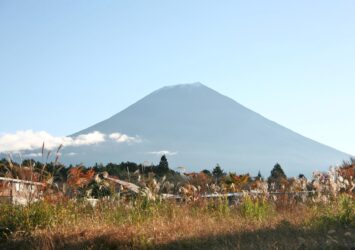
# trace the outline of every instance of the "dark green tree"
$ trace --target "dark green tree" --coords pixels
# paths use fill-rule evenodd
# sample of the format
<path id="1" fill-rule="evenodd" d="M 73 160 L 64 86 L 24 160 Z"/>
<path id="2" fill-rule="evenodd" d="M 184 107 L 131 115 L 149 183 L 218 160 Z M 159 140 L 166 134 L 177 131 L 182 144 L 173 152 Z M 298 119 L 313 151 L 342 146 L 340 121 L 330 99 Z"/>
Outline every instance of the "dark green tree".
<path id="1" fill-rule="evenodd" d="M 212 174 L 209 170 L 205 169 L 201 171 L 203 173 L 207 175 L 208 176 L 212 176 Z"/>
<path id="2" fill-rule="evenodd" d="M 168 161 L 165 155 L 164 154 L 161 158 L 161 159 L 158 166 L 156 168 L 156 173 L 159 175 L 163 175 L 168 173 L 169 171 L 169 166 Z"/>
<path id="3" fill-rule="evenodd" d="M 226 174 L 224 172 L 221 168 L 219 164 L 217 164 L 215 168 L 212 170 L 212 174 L 216 179 L 217 181 Z"/>
<path id="4" fill-rule="evenodd" d="M 278 163 L 277 162 L 271 171 L 271 174 L 269 178 L 268 177 L 269 182 L 279 182 L 283 180 L 287 179 L 287 177 L 284 172 L 280 164 Z"/>
<path id="5" fill-rule="evenodd" d="M 258 174 L 255 179 L 261 181 L 263 180 L 263 178 L 260 171 L 259 169 Z"/>
<path id="6" fill-rule="evenodd" d="M 165 155 L 164 154 L 161 158 L 159 165 L 159 166 L 161 169 L 165 169 L 167 170 L 169 169 L 169 165 L 167 159 Z"/>

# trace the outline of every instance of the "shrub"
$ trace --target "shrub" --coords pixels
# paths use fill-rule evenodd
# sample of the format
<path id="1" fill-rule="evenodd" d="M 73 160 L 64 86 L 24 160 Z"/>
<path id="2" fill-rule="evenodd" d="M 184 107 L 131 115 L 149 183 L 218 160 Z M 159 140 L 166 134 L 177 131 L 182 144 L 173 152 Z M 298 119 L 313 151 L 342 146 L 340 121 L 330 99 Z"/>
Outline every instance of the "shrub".
<path id="1" fill-rule="evenodd" d="M 2 204 L 0 207 L 0 214 L 1 212 L 0 220 L 0 224 L 2 227 L 10 229 L 11 231 L 20 230 L 28 232 L 37 228 L 44 228 L 51 225 L 53 221 L 55 213 L 52 205 L 44 202 L 37 202 L 27 206 L 15 205 Z"/>
<path id="2" fill-rule="evenodd" d="M 256 198 L 254 199 L 248 195 L 246 195 L 240 207 L 240 211 L 242 215 L 243 216 L 248 218 L 260 220 L 260 221 L 266 218 L 272 214 L 273 212 L 273 208 L 267 201 L 264 197 L 262 198 Z"/>
<path id="3" fill-rule="evenodd" d="M 350 225 L 355 226 L 355 204 L 354 199 L 351 195 L 342 194 L 335 202 L 324 206 L 320 204 L 316 204 L 313 208 L 313 215 L 308 223 L 310 226 L 318 228 L 328 228 L 334 226 L 340 225 L 345 226 Z"/>
<path id="4" fill-rule="evenodd" d="M 339 197 L 338 210 L 338 214 L 339 220 L 342 224 L 349 225 L 355 225 L 355 203 L 353 198 L 349 195 L 344 194 Z"/>

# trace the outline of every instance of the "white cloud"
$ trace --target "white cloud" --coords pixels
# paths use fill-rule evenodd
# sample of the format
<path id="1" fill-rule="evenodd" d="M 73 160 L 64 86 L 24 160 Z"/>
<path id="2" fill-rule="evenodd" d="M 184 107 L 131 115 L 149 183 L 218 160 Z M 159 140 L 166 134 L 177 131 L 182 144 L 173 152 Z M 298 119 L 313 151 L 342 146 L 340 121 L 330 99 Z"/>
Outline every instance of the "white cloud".
<path id="1" fill-rule="evenodd" d="M 52 150 L 58 148 L 62 144 L 64 147 L 69 146 L 80 146 L 96 144 L 101 143 L 106 141 L 107 137 L 119 143 L 138 143 L 142 141 L 138 136 L 132 137 L 125 134 L 120 133 L 116 132 L 111 134 L 107 136 L 101 132 L 95 131 L 91 133 L 86 134 L 82 134 L 75 137 L 62 137 L 54 136 L 44 131 L 38 131 L 27 130 L 23 131 L 19 131 L 15 133 L 11 134 L 0 134 L 0 152 L 19 152 L 25 150 L 31 150 L 40 149 L 44 141 L 46 150 Z M 73 152 L 67 154 L 70 156 L 76 155 Z M 34 157 L 36 155 L 30 155 Z"/>
<path id="2" fill-rule="evenodd" d="M 26 154 L 22 155 L 22 157 L 27 158 L 37 158 L 42 156 L 42 154 L 40 153 L 28 153 L 30 154 Z"/>
<path id="3" fill-rule="evenodd" d="M 109 135 L 109 138 L 119 143 L 127 142 L 130 143 L 136 143 L 141 142 L 141 140 L 140 138 L 136 136 L 137 137 L 132 137 L 127 135 L 116 132 Z"/>
<path id="4" fill-rule="evenodd" d="M 169 156 L 173 156 L 178 154 L 178 152 L 172 152 L 167 150 L 163 150 L 161 151 L 157 151 L 149 152 L 147 153 L 157 155 L 159 156 L 164 155 Z"/>
<path id="5" fill-rule="evenodd" d="M 99 131 L 94 131 L 94 132 L 86 134 L 82 134 L 74 138 L 71 143 L 69 143 L 70 146 L 74 146 L 89 145 L 100 143 L 105 141 L 105 134 L 98 132 Z M 64 144 L 63 144 L 63 146 L 68 146 Z"/>
<path id="6" fill-rule="evenodd" d="M 59 145 L 68 146 L 75 146 L 90 145 L 103 142 L 105 141 L 105 135 L 97 131 L 87 134 L 83 134 L 73 138 L 71 137 L 59 137 L 53 136 L 46 132 L 42 131 L 37 132 L 30 130 L 24 131 L 19 131 L 13 134 L 5 134 L 0 136 L 0 152 L 17 152 L 23 150 L 31 150 L 40 149 L 45 142 L 45 149 L 50 150 L 57 148 Z"/>

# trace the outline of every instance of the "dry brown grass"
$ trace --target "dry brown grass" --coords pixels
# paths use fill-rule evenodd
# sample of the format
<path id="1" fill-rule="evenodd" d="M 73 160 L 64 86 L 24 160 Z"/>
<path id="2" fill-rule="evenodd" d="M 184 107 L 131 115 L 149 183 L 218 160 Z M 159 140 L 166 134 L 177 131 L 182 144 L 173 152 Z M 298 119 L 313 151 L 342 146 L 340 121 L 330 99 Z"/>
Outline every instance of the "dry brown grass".
<path id="1" fill-rule="evenodd" d="M 312 221 L 317 215 L 321 215 L 321 210 L 300 204 L 295 207 L 279 211 L 270 212 L 268 216 L 261 218 L 254 218 L 243 216 L 239 209 L 226 207 L 222 203 L 214 207 L 205 203 L 197 204 L 165 204 L 144 206 L 144 211 L 138 210 L 131 214 L 125 210 L 120 210 L 123 216 L 132 216 L 131 219 L 116 220 L 114 211 L 111 216 L 105 206 L 99 207 L 84 215 L 80 216 L 83 210 L 78 209 L 73 215 L 77 219 L 67 218 L 67 221 L 57 222 L 42 229 L 33 229 L 30 234 L 19 232 L 15 233 L 6 241 L 0 245 L 0 249 L 154 249 L 258 249 L 337 248 L 344 249 L 353 247 L 355 231 L 353 226 L 334 223 L 329 225 L 313 226 Z"/>

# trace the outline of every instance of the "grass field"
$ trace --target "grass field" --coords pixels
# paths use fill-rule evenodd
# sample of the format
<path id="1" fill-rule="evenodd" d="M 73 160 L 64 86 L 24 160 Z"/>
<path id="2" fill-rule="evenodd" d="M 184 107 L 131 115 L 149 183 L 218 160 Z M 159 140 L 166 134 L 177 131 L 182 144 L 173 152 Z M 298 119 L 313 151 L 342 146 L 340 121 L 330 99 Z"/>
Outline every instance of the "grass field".
<path id="1" fill-rule="evenodd" d="M 0 248 L 5 249 L 187 249 L 320 249 L 350 249 L 355 247 L 355 208 L 354 197 L 343 195 L 328 204 L 281 202 L 274 203 L 264 198 L 257 199 L 246 196 L 239 205 L 231 205 L 224 199 L 194 202 L 190 203 L 179 203 L 168 201 L 148 201 L 144 199 L 137 199 L 125 202 L 111 201 L 103 201 L 93 207 L 83 201 L 69 201 L 58 204 L 39 202 L 26 206 L 0 205 L 0 219 L 2 234 Z"/>

